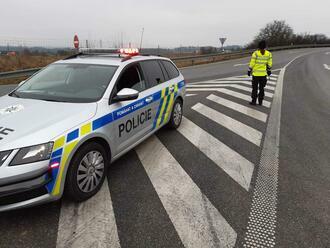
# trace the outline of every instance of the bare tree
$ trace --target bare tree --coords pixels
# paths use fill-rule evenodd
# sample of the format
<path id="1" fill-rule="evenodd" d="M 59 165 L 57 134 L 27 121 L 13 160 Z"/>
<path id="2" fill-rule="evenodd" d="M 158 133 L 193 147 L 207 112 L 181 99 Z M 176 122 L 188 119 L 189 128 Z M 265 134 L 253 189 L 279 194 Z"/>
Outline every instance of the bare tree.
<path id="1" fill-rule="evenodd" d="M 295 34 L 292 28 L 284 21 L 275 20 L 271 23 L 269 23 L 263 28 L 262 28 L 258 34 L 251 43 L 247 45 L 247 49 L 256 48 L 260 40 L 266 40 L 269 47 L 282 46 L 292 45 L 311 44 L 330 44 L 330 39 L 326 35 L 322 34 L 309 34 L 307 33 Z"/>
<path id="2" fill-rule="evenodd" d="M 248 46 L 248 48 L 256 48 L 260 40 L 266 40 L 269 47 L 270 46 L 276 46 L 289 45 L 291 42 L 294 35 L 293 29 L 284 21 L 282 20 L 276 20 L 271 23 L 268 23 L 265 27 L 261 29 L 259 33 L 254 39 Z"/>

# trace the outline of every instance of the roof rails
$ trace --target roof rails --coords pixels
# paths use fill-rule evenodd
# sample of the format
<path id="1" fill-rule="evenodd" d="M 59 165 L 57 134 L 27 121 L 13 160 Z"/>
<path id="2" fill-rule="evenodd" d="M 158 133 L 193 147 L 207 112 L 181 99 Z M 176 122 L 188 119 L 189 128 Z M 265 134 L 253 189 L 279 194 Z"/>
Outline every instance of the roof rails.
<path id="1" fill-rule="evenodd" d="M 120 52 L 118 48 L 80 48 L 79 51 L 85 54 L 98 54 L 102 55 L 115 54 L 120 54 Z"/>
<path id="2" fill-rule="evenodd" d="M 107 56 L 120 57 L 118 58 L 125 57 L 119 51 L 119 49 L 113 48 L 80 48 L 78 53 L 72 55 L 68 57 L 63 59 L 63 60 L 67 60 L 76 58 L 82 56 Z"/>

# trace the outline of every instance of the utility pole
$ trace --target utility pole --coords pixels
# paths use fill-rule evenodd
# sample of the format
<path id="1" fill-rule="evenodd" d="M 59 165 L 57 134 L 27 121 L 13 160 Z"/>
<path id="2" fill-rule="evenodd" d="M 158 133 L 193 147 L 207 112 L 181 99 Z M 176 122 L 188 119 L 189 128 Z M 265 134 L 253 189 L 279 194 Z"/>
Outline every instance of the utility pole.
<path id="1" fill-rule="evenodd" d="M 142 46 L 144 31 L 144 26 L 142 29 L 141 35 L 140 48 L 140 52 L 142 50 Z"/>

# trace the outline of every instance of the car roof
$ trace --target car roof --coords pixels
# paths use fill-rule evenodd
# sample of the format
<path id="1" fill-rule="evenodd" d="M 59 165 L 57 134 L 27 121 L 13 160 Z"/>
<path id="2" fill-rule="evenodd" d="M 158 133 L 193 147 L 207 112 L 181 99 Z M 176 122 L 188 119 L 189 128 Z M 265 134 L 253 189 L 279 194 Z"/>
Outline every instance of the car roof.
<path id="1" fill-rule="evenodd" d="M 119 66 L 123 64 L 128 64 L 132 62 L 142 61 L 147 60 L 155 60 L 153 59 L 161 60 L 159 59 L 165 60 L 169 60 L 168 58 L 156 56 L 148 55 L 140 55 L 129 57 L 124 57 L 117 55 L 108 55 L 104 54 L 100 55 L 96 55 L 82 54 L 84 55 L 79 55 L 70 57 L 66 59 L 60 60 L 55 62 L 55 64 L 91 64 L 105 65 L 114 66 Z"/>

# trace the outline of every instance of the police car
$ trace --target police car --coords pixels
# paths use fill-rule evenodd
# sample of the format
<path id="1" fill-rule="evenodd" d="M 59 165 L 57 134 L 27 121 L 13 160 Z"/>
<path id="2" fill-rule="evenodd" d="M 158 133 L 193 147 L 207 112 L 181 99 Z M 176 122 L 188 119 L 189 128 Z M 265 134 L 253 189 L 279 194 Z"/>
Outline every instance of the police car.
<path id="1" fill-rule="evenodd" d="M 51 64 L 21 84 L 9 94 L 0 98 L 0 211 L 25 207 L 57 200 L 65 193 L 69 199 L 76 201 L 84 201 L 98 192 L 104 182 L 108 165 L 133 148 L 165 125 L 175 129 L 181 124 L 185 89 L 184 78 L 176 67 L 169 59 L 155 56 L 146 56 L 138 55 L 138 49 L 121 49 L 119 54 L 82 52 Z"/>

